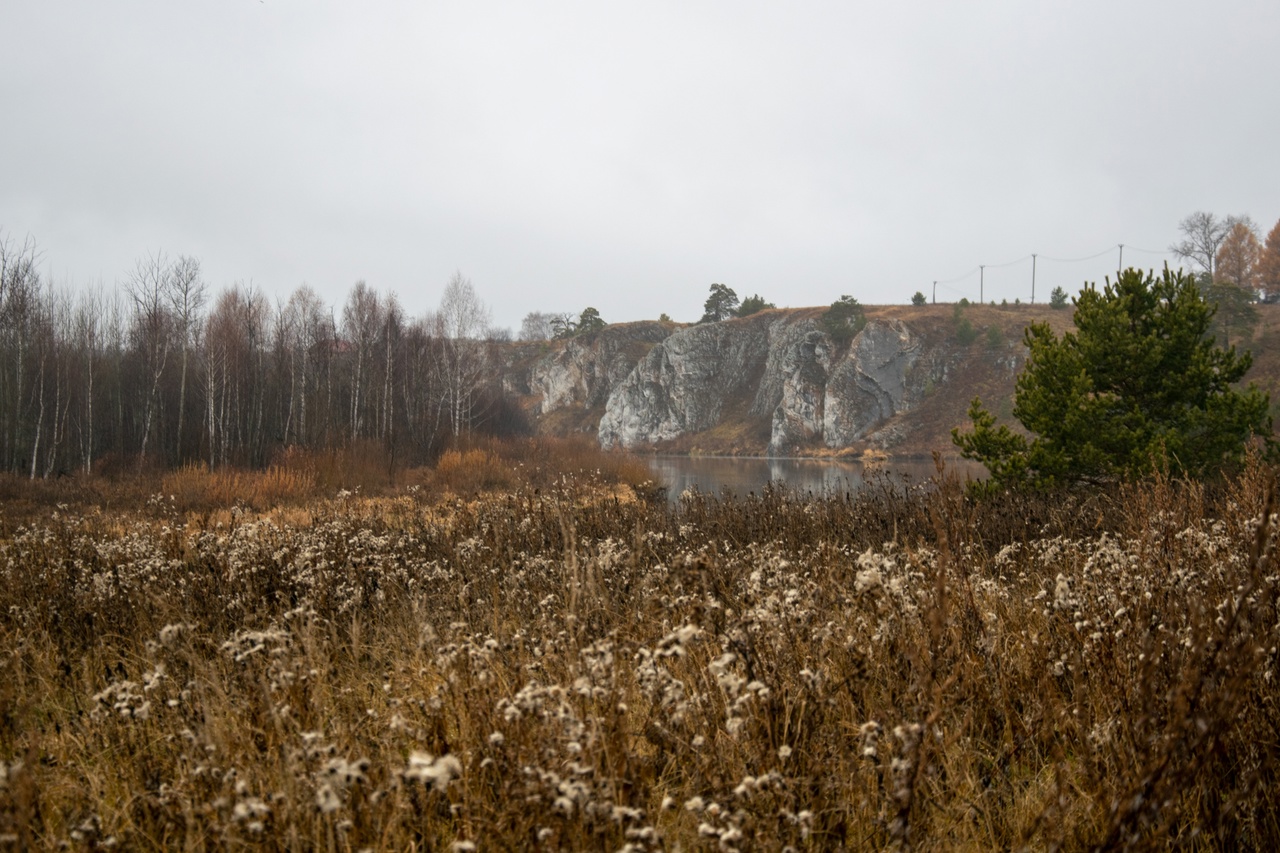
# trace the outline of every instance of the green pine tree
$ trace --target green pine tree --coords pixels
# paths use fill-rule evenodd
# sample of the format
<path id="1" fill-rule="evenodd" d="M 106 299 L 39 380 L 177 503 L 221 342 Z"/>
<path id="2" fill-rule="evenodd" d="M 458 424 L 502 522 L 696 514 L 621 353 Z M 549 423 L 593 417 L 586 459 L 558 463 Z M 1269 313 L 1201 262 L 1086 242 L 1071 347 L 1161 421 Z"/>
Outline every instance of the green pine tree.
<path id="1" fill-rule="evenodd" d="M 976 398 L 970 408 L 972 432 L 953 431 L 953 439 L 964 457 L 981 461 L 991 473 L 988 488 L 1068 484 L 1138 476 L 1166 463 L 1171 471 L 1201 476 L 1240 460 L 1252 435 L 1272 436 L 1268 397 L 1252 385 L 1243 391 L 1231 387 L 1250 369 L 1251 356 L 1217 346 L 1210 331 L 1215 307 L 1205 299 L 1192 276 L 1166 269 L 1159 277 L 1130 268 L 1102 290 L 1087 286 L 1076 299 L 1075 330 L 1058 338 L 1046 323 L 1032 324 L 1024 334 L 1030 358 L 1017 380 L 1013 413 L 1031 437 L 998 425 Z"/>
<path id="2" fill-rule="evenodd" d="M 738 317 L 746 317 L 763 310 L 776 308 L 775 304 L 766 300 L 757 294 L 744 298 L 734 313 Z"/>
<path id="3" fill-rule="evenodd" d="M 709 289 L 709 295 L 704 305 L 704 314 L 698 322 L 703 323 L 719 322 L 733 317 L 739 305 L 739 299 L 734 290 L 723 283 L 713 283 Z"/>
<path id="4" fill-rule="evenodd" d="M 581 312 L 576 328 L 576 334 L 590 334 L 604 328 L 607 324 L 602 318 L 598 310 L 593 307 L 588 307 Z"/>

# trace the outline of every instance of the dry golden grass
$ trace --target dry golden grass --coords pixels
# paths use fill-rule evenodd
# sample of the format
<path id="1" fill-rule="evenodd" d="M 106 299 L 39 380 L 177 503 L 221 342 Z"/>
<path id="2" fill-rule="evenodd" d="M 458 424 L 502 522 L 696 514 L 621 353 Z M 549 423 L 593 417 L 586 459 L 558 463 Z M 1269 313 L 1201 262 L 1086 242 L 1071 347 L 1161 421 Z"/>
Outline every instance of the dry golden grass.
<path id="1" fill-rule="evenodd" d="M 196 507 L 244 505 L 258 510 L 269 509 L 286 501 L 304 500 L 315 495 L 316 476 L 314 471 L 299 467 L 272 466 L 264 471 L 248 471 L 228 468 L 211 471 L 206 464 L 188 465 L 162 476 L 160 493 L 171 496 L 177 507 L 185 510 Z"/>
<path id="2" fill-rule="evenodd" d="M 1274 849 L 1280 837 L 1275 538 L 1275 473 L 1256 462 L 1239 479 L 1216 488 L 1158 480 L 1105 493 L 971 503 L 955 480 L 904 490 L 881 479 L 856 496 L 804 499 L 773 489 L 736 503 L 690 494 L 679 503 L 615 499 L 587 475 L 495 494 L 437 500 L 424 488 L 398 496 L 345 495 L 269 511 L 180 512 L 167 497 L 127 516 L 56 511 L 0 536 L 0 849 L 933 849 Z M 504 467 L 479 446 L 451 461 L 469 477 Z"/>
<path id="3" fill-rule="evenodd" d="M 502 462 L 493 451 L 480 449 L 472 449 L 464 451 L 451 450 L 444 453 L 437 462 L 433 472 L 435 480 L 458 492 L 469 493 L 514 487 L 514 471 Z"/>
<path id="4" fill-rule="evenodd" d="M 602 484 L 640 485 L 650 480 L 653 475 L 644 461 L 630 454 L 602 449 L 591 439 L 582 437 L 574 439 L 542 438 L 478 441 L 468 446 L 444 453 L 433 468 L 409 472 L 406 481 L 430 494 L 464 496 L 525 487 L 539 489 L 548 488 L 564 481 L 565 477 Z"/>
<path id="5" fill-rule="evenodd" d="M 77 512 L 131 513 L 163 502 L 170 510 L 193 514 L 192 523 L 203 525 L 227 519 L 233 507 L 257 511 L 296 507 L 344 493 L 368 497 L 391 496 L 408 492 L 437 498 L 464 497 L 525 487 L 547 488 L 568 477 L 593 482 L 607 491 L 618 486 L 641 486 L 653 476 L 644 460 L 624 452 L 604 450 L 585 436 L 580 438 L 480 439 L 443 453 L 434 466 L 405 470 L 395 469 L 385 447 L 377 442 L 361 442 L 348 447 L 313 451 L 294 449 L 282 453 L 265 471 L 226 466 L 211 471 L 205 463 L 192 463 L 171 471 L 147 470 L 130 474 L 75 476 L 47 480 L 0 473 L 0 531 L 45 516 L 56 507 Z"/>

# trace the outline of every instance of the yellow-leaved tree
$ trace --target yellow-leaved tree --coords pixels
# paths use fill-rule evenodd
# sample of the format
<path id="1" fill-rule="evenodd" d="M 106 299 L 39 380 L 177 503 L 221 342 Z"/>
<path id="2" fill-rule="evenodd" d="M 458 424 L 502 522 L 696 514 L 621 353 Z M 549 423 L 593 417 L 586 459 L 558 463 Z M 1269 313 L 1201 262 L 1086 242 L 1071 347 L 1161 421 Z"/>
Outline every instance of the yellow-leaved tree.
<path id="1" fill-rule="evenodd" d="M 1244 218 L 1234 222 L 1220 246 L 1217 253 L 1214 273 L 1215 283 L 1230 284 L 1249 291 L 1257 290 L 1258 269 L 1262 248 L 1250 219 Z"/>
<path id="2" fill-rule="evenodd" d="M 1279 220 L 1269 233 L 1267 237 L 1258 262 L 1258 285 L 1266 301 L 1275 301 L 1280 295 L 1280 222 Z"/>

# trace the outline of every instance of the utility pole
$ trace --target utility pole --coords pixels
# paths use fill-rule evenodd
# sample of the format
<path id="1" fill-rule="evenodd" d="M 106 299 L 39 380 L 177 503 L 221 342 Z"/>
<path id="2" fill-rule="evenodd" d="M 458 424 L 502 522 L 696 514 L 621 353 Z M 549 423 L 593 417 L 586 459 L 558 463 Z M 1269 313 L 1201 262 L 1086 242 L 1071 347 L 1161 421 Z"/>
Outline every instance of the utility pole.
<path id="1" fill-rule="evenodd" d="M 936 305 L 936 290 L 937 282 L 936 279 L 933 283 L 932 299 L 932 303 Z"/>
<path id="2" fill-rule="evenodd" d="M 985 304 L 984 291 L 984 283 L 985 265 L 980 265 L 980 295 L 979 304 Z"/>
<path id="3" fill-rule="evenodd" d="M 1123 243 L 1118 244 L 1119 250 L 1119 266 L 1118 271 L 1121 272 L 1123 271 Z"/>
<path id="4" fill-rule="evenodd" d="M 1036 264 L 1037 254 L 1032 252 L 1033 264 L 1031 290 L 1031 304 L 1034 304 L 1036 276 Z"/>

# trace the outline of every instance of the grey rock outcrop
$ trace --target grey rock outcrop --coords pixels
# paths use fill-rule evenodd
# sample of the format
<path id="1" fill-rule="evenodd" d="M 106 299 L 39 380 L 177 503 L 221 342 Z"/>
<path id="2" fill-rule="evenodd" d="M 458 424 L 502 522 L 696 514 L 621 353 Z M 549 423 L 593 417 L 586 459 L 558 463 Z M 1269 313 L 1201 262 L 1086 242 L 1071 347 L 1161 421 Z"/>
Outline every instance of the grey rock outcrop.
<path id="1" fill-rule="evenodd" d="M 872 321 L 855 337 L 841 357 L 836 358 L 831 340 L 819 331 L 810 331 L 775 359 L 783 382 L 781 396 L 773 412 L 769 453 L 783 454 L 798 446 L 818 442 L 830 448 L 845 447 L 869 437 L 881 425 L 912 406 L 919 394 L 910 381 L 923 345 L 900 320 Z"/>
<path id="2" fill-rule="evenodd" d="M 821 327 L 822 308 L 770 309 L 746 317 L 693 326 L 651 321 L 619 324 L 567 341 L 519 342 L 500 347 L 499 381 L 510 402 L 521 406 L 531 428 L 544 435 L 591 435 L 606 446 L 736 454 L 807 455 L 824 449 L 919 454 L 952 447 L 951 429 L 966 425 L 968 404 L 976 394 L 1007 411 L 1015 392 L 1015 377 L 1027 359 L 1021 329 L 1043 315 L 1062 326 L 1060 315 L 1028 307 L 876 306 L 868 309 L 866 326 L 852 341 L 837 344 Z M 961 340 L 957 324 L 966 309 L 971 322 L 986 332 L 982 341 Z"/>
<path id="3" fill-rule="evenodd" d="M 921 343 L 900 319 L 869 323 L 853 341 L 846 356 L 832 372 L 826 384 L 823 423 L 823 441 L 830 447 L 846 446 L 867 437 L 876 427 L 908 409 L 916 401 L 911 379 L 922 348 Z"/>
<path id="4" fill-rule="evenodd" d="M 669 328 L 657 322 L 639 322 L 612 326 L 590 335 L 553 343 L 550 351 L 533 362 L 527 374 L 528 393 L 537 396 L 537 414 L 546 414 L 564 408 L 574 406 L 586 409 L 603 404 L 615 386 L 632 371 L 640 354 L 669 335 Z"/>
<path id="5" fill-rule="evenodd" d="M 610 393 L 598 431 L 601 445 L 631 447 L 665 441 L 716 427 L 731 400 L 752 399 L 747 416 L 767 419 L 769 427 L 768 453 L 783 455 L 800 445 L 823 444 L 834 449 L 872 438 L 883 423 L 908 410 L 919 397 L 915 370 L 923 344 L 900 320 L 871 320 L 842 354 L 809 316 L 772 312 L 734 321 L 690 327 L 676 332 L 654 348 Z"/>
<path id="6" fill-rule="evenodd" d="M 621 445 L 626 447 L 674 439 L 684 434 L 711 429 L 719 422 L 727 400 L 744 396 L 750 398 L 759 381 L 769 350 L 769 319 L 752 317 L 736 321 L 693 326 L 679 330 L 654 347 L 610 394 L 598 431 L 602 447 Z"/>
<path id="7" fill-rule="evenodd" d="M 774 337 L 778 344 L 771 351 L 765 381 L 761 383 L 761 392 L 757 399 L 757 408 L 766 409 L 771 417 L 769 452 L 776 455 L 799 443 L 809 443 L 822 437 L 825 405 L 825 387 L 831 367 L 832 347 L 828 336 L 818 330 L 811 320 L 777 332 Z"/>

